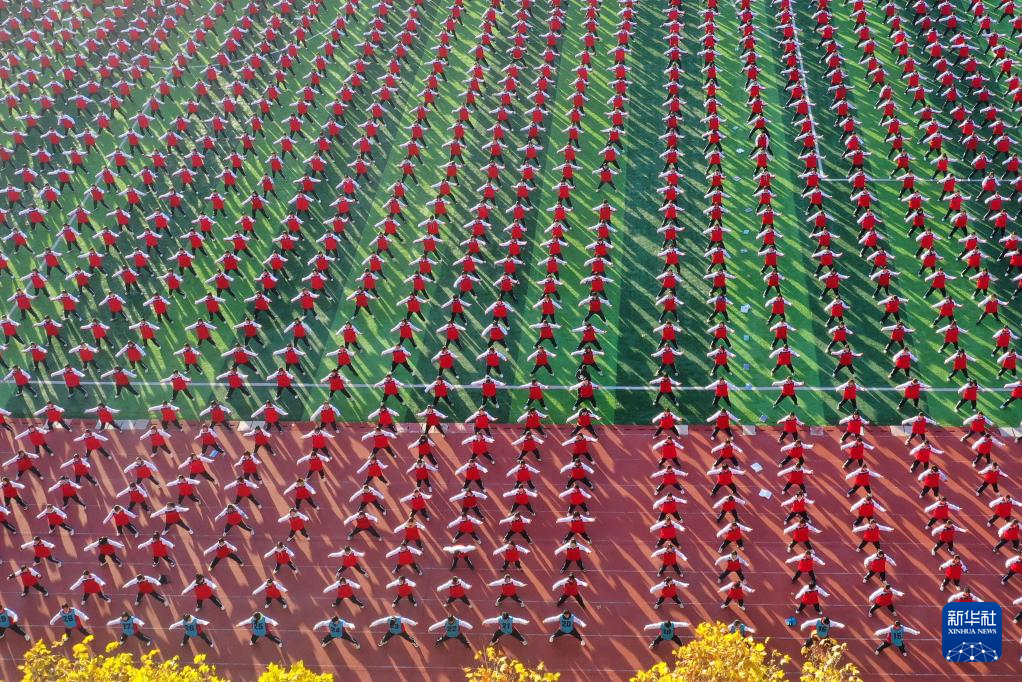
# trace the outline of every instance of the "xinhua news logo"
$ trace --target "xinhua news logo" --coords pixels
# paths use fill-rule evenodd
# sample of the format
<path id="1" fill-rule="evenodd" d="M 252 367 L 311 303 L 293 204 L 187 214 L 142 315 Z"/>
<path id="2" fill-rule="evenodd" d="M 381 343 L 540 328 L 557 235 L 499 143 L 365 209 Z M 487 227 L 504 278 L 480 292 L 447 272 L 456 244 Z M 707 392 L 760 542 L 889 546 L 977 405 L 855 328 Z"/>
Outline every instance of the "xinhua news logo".
<path id="1" fill-rule="evenodd" d="M 944 658 L 951 663 L 996 662 L 1002 655 L 1002 611 L 998 604 L 990 602 L 956 602 L 947 604 L 943 607 L 942 618 L 942 650 Z"/>

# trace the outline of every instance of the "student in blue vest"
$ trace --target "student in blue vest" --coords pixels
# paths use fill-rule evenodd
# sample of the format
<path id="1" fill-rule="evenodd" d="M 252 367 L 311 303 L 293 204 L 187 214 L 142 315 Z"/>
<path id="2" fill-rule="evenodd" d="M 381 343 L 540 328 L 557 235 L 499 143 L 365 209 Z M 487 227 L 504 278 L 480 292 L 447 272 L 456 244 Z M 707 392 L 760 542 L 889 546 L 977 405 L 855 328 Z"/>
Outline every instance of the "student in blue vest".
<path id="1" fill-rule="evenodd" d="M 554 641 L 558 638 L 564 636 L 570 636 L 579 640 L 582 647 L 587 645 L 578 628 L 585 627 L 586 624 L 569 610 L 565 610 L 561 614 L 550 617 L 543 620 L 544 623 L 557 623 L 557 628 L 549 639 L 550 643 Z"/>
<path id="2" fill-rule="evenodd" d="M 744 637 L 745 636 L 755 633 L 755 630 L 748 626 L 740 620 L 735 620 L 728 627 L 729 632 L 733 633 L 737 633 Z M 793 622 L 794 618 L 792 618 Z"/>
<path id="3" fill-rule="evenodd" d="M 895 620 L 893 625 L 876 631 L 875 635 L 884 639 L 875 650 L 875 654 L 878 655 L 883 651 L 889 647 L 894 647 L 900 650 L 903 656 L 908 656 L 905 645 L 905 634 L 919 635 L 920 631 L 904 626 L 900 620 Z"/>
<path id="4" fill-rule="evenodd" d="M 59 622 L 63 626 L 65 636 L 70 637 L 71 633 L 75 630 L 79 631 L 84 636 L 89 636 L 91 633 L 83 626 L 88 620 L 88 616 L 76 608 L 65 602 L 50 621 L 51 626 Z"/>
<path id="5" fill-rule="evenodd" d="M 443 633 L 435 642 L 435 646 L 439 646 L 448 640 L 453 639 L 460 641 L 465 646 L 470 648 L 470 645 L 461 629 L 469 630 L 473 628 L 470 624 L 464 621 L 459 619 L 453 615 L 449 615 L 445 620 L 435 623 L 428 628 L 429 631 L 435 631 L 443 628 Z"/>
<path id="6" fill-rule="evenodd" d="M 6 635 L 6 631 L 10 630 L 21 636 L 27 641 L 31 639 L 24 629 L 17 624 L 18 616 L 13 610 L 0 605 L 0 640 Z"/>
<path id="7" fill-rule="evenodd" d="M 830 630 L 834 628 L 841 629 L 845 628 L 844 624 L 832 620 L 825 616 L 819 618 L 808 620 L 800 626 L 800 630 L 813 629 L 803 646 L 808 647 L 817 642 L 828 638 Z"/>
<path id="8" fill-rule="evenodd" d="M 336 615 L 327 620 L 315 624 L 314 630 L 323 628 L 328 631 L 321 641 L 321 646 L 325 648 L 329 643 L 336 639 L 347 640 L 357 649 L 361 648 L 360 643 L 351 636 L 348 631 L 355 625 L 343 620 Z"/>
<path id="9" fill-rule="evenodd" d="M 120 631 L 119 642 L 123 644 L 128 639 L 133 636 L 137 638 L 149 646 L 152 646 L 153 642 L 151 638 L 145 635 L 141 630 L 141 626 L 144 625 L 144 621 L 135 617 L 128 611 L 124 611 L 119 618 L 112 620 L 107 623 L 108 626 L 120 626 Z"/>
<path id="10" fill-rule="evenodd" d="M 180 646 L 184 647 L 192 638 L 199 638 L 212 648 L 216 650 L 216 644 L 204 630 L 204 626 L 208 625 L 208 621 L 203 620 L 195 617 L 190 614 L 186 614 L 181 620 L 169 626 L 170 631 L 176 628 L 182 628 L 184 633 Z"/>
<path id="11" fill-rule="evenodd" d="M 496 625 L 497 627 L 490 641 L 491 646 L 504 636 L 510 636 L 524 645 L 527 645 L 527 641 L 517 628 L 517 625 L 524 625 L 530 622 L 526 619 L 511 616 L 506 610 L 498 617 L 486 619 L 482 622 L 485 625 Z"/>
<path id="12" fill-rule="evenodd" d="M 676 632 L 678 628 L 685 627 L 689 627 L 689 623 L 681 621 L 676 621 L 666 620 L 661 622 L 649 624 L 644 627 L 644 631 L 657 630 L 657 634 L 653 641 L 649 644 L 649 649 L 653 649 L 659 644 L 664 641 L 670 641 L 680 646 L 682 643 Z"/>
<path id="13" fill-rule="evenodd" d="M 403 638 L 413 645 L 414 648 L 419 649 L 419 644 L 408 632 L 405 625 L 415 626 L 418 624 L 414 621 L 400 616 L 395 615 L 382 618 L 372 622 L 369 627 L 376 627 L 381 625 L 385 625 L 387 629 L 379 643 L 382 647 L 395 636 Z"/>
<path id="14" fill-rule="evenodd" d="M 267 617 L 259 612 L 255 612 L 252 617 L 238 624 L 237 627 L 244 627 L 249 628 L 251 634 L 250 641 L 250 645 L 254 646 L 260 639 L 264 637 L 277 644 L 278 648 L 283 646 L 283 641 L 270 630 L 270 626 L 276 627 L 279 624 L 275 620 Z"/>

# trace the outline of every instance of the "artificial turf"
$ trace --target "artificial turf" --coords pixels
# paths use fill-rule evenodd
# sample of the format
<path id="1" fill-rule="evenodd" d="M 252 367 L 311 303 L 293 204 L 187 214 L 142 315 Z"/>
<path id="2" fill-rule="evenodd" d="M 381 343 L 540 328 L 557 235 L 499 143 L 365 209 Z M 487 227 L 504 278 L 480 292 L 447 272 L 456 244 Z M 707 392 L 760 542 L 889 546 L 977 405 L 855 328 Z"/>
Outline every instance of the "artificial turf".
<path id="1" fill-rule="evenodd" d="M 656 349 L 655 276 L 659 273 L 659 175 L 666 58 L 661 53 L 662 18 L 658 6 L 640 5 L 631 56 L 627 131 L 615 188 L 597 188 L 598 150 L 604 145 L 612 60 L 607 51 L 612 43 L 617 5 L 603 3 L 599 35 L 602 40 L 594 56 L 575 189 L 571 229 L 561 270 L 563 305 L 558 320 L 559 356 L 553 361 L 554 375 L 539 379 L 550 386 L 571 386 L 577 364 L 568 354 L 578 337 L 569 330 L 578 326 L 584 313 L 575 304 L 585 290 L 594 208 L 604 198 L 617 208 L 607 322 L 595 322 L 603 330 L 602 374 L 594 378 L 608 389 L 598 392 L 599 413 L 607 423 L 645 423 L 658 411 L 646 386 L 657 368 L 650 354 Z M 726 245 L 730 254 L 729 269 L 735 276 L 727 295 L 733 302 L 734 412 L 744 422 L 774 421 L 790 409 L 771 406 L 776 390 L 757 390 L 770 385 L 769 337 L 757 254 L 759 229 L 740 55 L 730 40 L 721 40 L 719 100 L 725 121 Z M 791 346 L 802 356 L 796 360 L 797 376 L 807 387 L 832 387 L 834 359 L 826 354 L 825 303 L 819 296 L 790 112 L 783 105 L 786 99 L 772 5 L 764 0 L 754 1 L 761 76 L 774 158 L 774 204 L 782 237 L 784 292 L 791 304 L 789 319 L 796 329 Z M 318 382 L 332 364 L 326 353 L 337 346 L 334 333 L 352 313 L 353 304 L 343 299 L 354 290 L 391 186 L 399 178 L 407 127 L 446 11 L 442 3 L 426 5 L 412 57 L 405 66 L 399 91 L 394 95 L 368 179 L 363 180 L 348 239 L 334 268 L 333 302 L 321 302 L 317 320 L 308 320 L 314 331 L 304 382 Z M 823 52 L 810 28 L 815 25 L 811 8 L 797 2 L 799 27 L 803 43 L 801 51 L 831 199 L 832 230 L 843 253 L 840 272 L 851 276 L 842 286 L 855 349 L 866 354 L 857 361 L 860 385 L 891 388 L 889 359 L 867 266 L 860 258 L 846 167 L 822 68 Z M 401 242 L 391 242 L 395 259 L 388 263 L 371 318 L 356 319 L 364 350 L 355 359 L 358 376 L 353 382 L 373 384 L 390 368 L 389 357 L 379 355 L 395 342 L 391 329 L 404 316 L 395 303 L 409 293 L 401 281 L 418 255 L 416 224 L 429 215 L 430 186 L 442 178 L 450 113 L 461 103 L 462 81 L 486 3 L 468 0 L 463 25 L 452 40 L 448 81 L 442 84 L 415 185 L 410 185 Z M 696 390 L 708 383 L 700 5 L 688 7 L 685 47 L 688 55 L 683 95 L 686 101 L 681 380 L 682 418 L 702 422 L 712 413 L 708 392 Z M 539 293 L 549 208 L 565 142 L 576 53 L 582 50 L 582 3 L 569 2 L 532 210 L 527 220 L 528 243 L 521 257 L 504 381 L 511 386 L 528 382 L 534 332 L 528 326 L 540 320 L 532 305 Z M 512 18 L 509 4 L 499 22 L 487 83 L 468 136 L 461 181 L 439 246 L 437 280 L 430 288 L 425 321 L 412 320 L 422 330 L 412 353 L 415 374 L 398 373 L 409 384 L 427 383 L 436 374 L 430 359 L 443 342 L 434 331 L 447 320 L 440 305 L 451 293 L 456 271 L 450 265 L 463 255 L 464 224 L 484 178 L 479 169 L 487 157 L 480 148 L 489 140 L 487 111 L 496 106 L 497 84 L 508 58 L 506 37 Z M 873 182 L 888 249 L 896 255 L 894 292 L 908 299 L 904 318 L 914 330 L 918 375 L 924 383 L 941 388 L 958 388 L 947 381 L 939 339 L 930 329 L 931 311 L 919 276 L 897 183 Z M 279 200 L 269 202 L 267 216 L 257 218 L 251 256 L 234 281 L 238 301 L 227 300 L 227 323 L 216 321 L 218 352 L 206 345 L 202 378 L 195 377 L 194 398 L 180 400 L 183 418 L 195 418 L 214 393 L 223 400 L 224 389 L 210 385 L 227 361 L 218 357 L 238 337 L 230 328 L 248 313 L 239 300 L 250 295 L 259 263 L 271 253 L 293 184 L 307 170 L 300 160 L 311 153 L 311 140 L 300 143 L 298 160 L 290 160 L 277 184 Z M 500 274 L 493 262 L 504 255 L 502 218 L 514 199 L 512 187 L 522 155 L 509 143 L 503 183 L 458 366 L 463 385 L 482 375 L 475 356 L 486 347 L 478 335 L 489 321 L 482 312 L 495 298 L 492 282 Z M 887 155 L 875 93 L 869 91 L 864 67 L 858 63 L 850 7 L 832 5 L 852 102 L 871 155 L 867 172 L 878 180 L 888 178 L 893 167 Z M 0 385 L 0 406 L 23 417 L 52 397 L 74 417 L 93 405 L 97 389 L 127 418 L 139 419 L 170 394 L 169 386 L 140 385 L 141 398 L 114 398 L 110 386 L 88 386 L 93 395 L 68 399 L 61 385 L 40 386 L 40 398 L 14 396 L 13 385 Z M 150 349 L 149 369 L 138 378 L 151 383 L 163 378 L 179 365 L 174 353 L 189 336 L 184 327 L 202 314 L 190 305 L 206 291 L 201 281 L 213 274 L 212 261 L 221 251 L 212 238 L 206 247 L 213 257 L 196 259 L 199 278 L 187 278 L 185 303 L 175 303 L 174 324 L 161 324 L 161 350 Z M 303 262 L 314 253 L 320 223 L 331 215 L 332 189 L 355 154 L 361 113 L 370 102 L 368 86 L 347 115 L 327 173 L 318 187 L 319 202 L 305 218 L 305 239 L 292 260 Z M 31 245 L 37 253 L 53 242 L 55 233 L 129 126 L 118 117 L 62 198 L 62 209 L 51 207 L 45 228 L 31 232 Z M 921 178 L 931 174 L 880 12 L 871 8 L 870 25 L 879 43 L 877 52 L 894 87 L 914 168 Z M 973 292 L 963 278 L 948 286 L 965 307 L 959 311 L 961 326 L 969 331 L 963 346 L 976 360 L 973 373 L 984 387 L 1000 387 L 989 351 L 995 324 L 975 328 L 979 311 L 966 300 Z M 286 105 L 268 122 L 241 180 L 242 192 L 228 195 L 228 214 L 217 219 L 214 235 L 220 239 L 233 232 L 234 222 L 247 209 L 241 203 L 263 171 L 263 161 L 283 131 Z M 344 80 L 372 10 L 366 2 L 349 24 L 349 38 L 338 46 L 335 61 L 324 78 L 320 103 L 305 130 L 317 130 L 330 114 L 324 105 Z M 205 207 L 201 198 L 220 186 L 216 178 L 236 138 L 219 139 L 217 153 L 207 154 L 208 175 L 200 177 L 174 225 L 186 225 Z M 806 423 L 833 423 L 840 418 L 835 391 L 802 389 L 798 413 Z M 895 410 L 898 397 L 894 392 L 867 392 L 859 400 L 865 416 L 876 423 L 895 423 L 911 413 Z M 137 321 L 143 302 L 152 292 L 163 291 L 156 277 L 143 277 L 143 293 L 128 296 L 129 321 L 113 322 L 112 336 L 117 347 L 133 336 L 127 324 Z M 264 345 L 249 380 L 261 380 L 277 365 L 270 352 L 284 345 L 282 328 L 290 320 L 264 325 Z M 352 386 L 353 399 L 333 401 L 349 420 L 362 420 L 378 406 L 379 389 Z M 960 423 L 954 392 L 931 392 L 923 409 L 941 423 Z M 321 387 L 303 387 L 301 397 L 279 400 L 291 418 L 305 419 L 327 395 Z M 145 149 L 161 148 L 159 138 L 185 98 L 197 69 L 165 104 L 165 119 L 154 121 L 155 134 L 145 137 Z M 522 96 L 509 122 L 509 142 L 522 142 L 532 73 L 523 68 Z M 932 229 L 946 238 L 939 183 L 922 182 Z M 238 416 L 244 418 L 273 393 L 271 386 L 255 386 L 252 398 L 236 396 L 229 401 Z M 1018 423 L 1019 407 L 997 412 L 1004 394 L 987 393 L 981 403 L 1001 426 Z M 526 64 L 538 65 L 546 3 L 537 3 Z M 565 421 L 575 397 L 567 390 L 552 390 L 548 397 L 551 421 Z M 500 408 L 492 411 L 502 421 L 514 421 L 525 403 L 524 391 L 502 394 Z M 141 217 L 162 207 L 151 195 L 120 241 L 123 254 L 134 249 L 130 234 L 143 230 Z M 479 402 L 477 390 L 456 391 L 455 410 L 443 408 L 453 418 L 465 418 Z M 288 104 L 306 81 L 308 60 L 299 62 L 280 99 Z M 420 388 L 408 387 L 401 420 L 411 420 L 428 399 Z M 738 35 L 735 9 L 730 3 L 720 3 L 719 36 Z M 1013 287 L 1002 263 L 991 259 L 991 271 L 1001 278 L 992 290 L 1007 299 Z M 34 256 L 7 250 L 12 270 L 19 277 L 31 269 Z M 389 49 L 408 0 L 398 1 L 382 45 Z M 953 239 L 938 246 L 950 274 L 957 274 Z M 4 170 L 12 184 L 14 169 L 29 163 L 30 144 L 17 150 L 13 166 Z M 340 10 L 334 2 L 320 6 L 320 32 Z M 218 39 L 212 37 L 193 64 L 202 64 L 217 52 Z M 1012 329 L 1019 330 L 1020 313 L 1014 304 L 1001 314 Z M 1001 83 L 988 85 L 1005 111 L 1011 111 Z M 187 33 L 175 33 L 174 47 L 159 54 L 166 65 Z M 244 5 L 226 8 L 223 27 L 239 17 Z M 97 293 L 108 288 L 121 293 L 120 282 L 93 281 Z M 129 115 L 145 101 L 144 87 L 128 102 Z M 64 366 L 64 350 L 53 348 L 51 367 Z M 86 319 L 102 295 L 82 299 Z M 14 113 L 3 112 L 3 127 L 19 127 Z M 378 60 L 367 73 L 370 84 L 383 72 Z M 11 278 L 0 280 L 5 299 L 14 292 Z M 285 300 L 298 291 L 293 281 L 281 287 Z M 82 337 L 76 323 L 67 335 L 71 346 Z M 916 57 L 925 63 L 921 40 L 913 34 Z M 17 347 L 6 350 L 8 362 L 21 362 Z M 157 195 L 170 188 L 169 177 L 159 177 Z M 41 339 L 41 329 L 23 329 L 25 338 Z M 53 114 L 43 116 L 40 130 L 49 129 Z M 974 200 L 967 203 L 973 215 L 984 213 Z M 178 247 L 163 239 L 166 258 Z M 100 371 L 110 368 L 110 357 L 100 356 Z M 982 61 L 987 74 L 993 76 L 992 58 Z M 143 158 L 132 160 L 132 173 L 142 168 Z M 979 44 L 975 25 L 964 29 Z M 989 256 L 997 256 L 997 245 L 987 246 Z M 151 87 L 156 78 L 151 74 L 142 82 Z M 92 210 L 98 225 L 103 208 Z M 96 380 L 99 372 L 89 370 L 87 379 Z M 309 39 L 310 53 L 320 42 Z"/>

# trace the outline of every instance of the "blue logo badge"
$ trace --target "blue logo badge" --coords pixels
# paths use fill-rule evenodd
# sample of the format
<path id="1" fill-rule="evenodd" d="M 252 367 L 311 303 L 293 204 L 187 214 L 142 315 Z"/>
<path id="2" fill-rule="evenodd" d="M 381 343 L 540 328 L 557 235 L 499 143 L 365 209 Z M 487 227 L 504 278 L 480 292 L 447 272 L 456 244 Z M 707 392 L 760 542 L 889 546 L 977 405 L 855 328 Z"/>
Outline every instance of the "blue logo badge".
<path id="1" fill-rule="evenodd" d="M 982 662 L 996 662 L 1002 655 L 1002 611 L 998 604 L 990 602 L 955 602 L 944 605 L 942 613 L 942 653 L 947 661 L 955 663 Z"/>

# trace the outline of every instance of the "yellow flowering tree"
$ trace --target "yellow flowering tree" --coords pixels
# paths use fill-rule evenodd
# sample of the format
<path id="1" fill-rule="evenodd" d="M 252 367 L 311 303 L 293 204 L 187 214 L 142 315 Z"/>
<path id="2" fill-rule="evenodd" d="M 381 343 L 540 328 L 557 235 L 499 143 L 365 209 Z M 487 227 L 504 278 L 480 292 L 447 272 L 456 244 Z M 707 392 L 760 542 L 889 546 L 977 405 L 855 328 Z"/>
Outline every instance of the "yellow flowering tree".
<path id="1" fill-rule="evenodd" d="M 767 647 L 765 642 L 757 642 L 738 633 L 731 633 L 727 625 L 718 622 L 698 624 L 695 631 L 695 639 L 676 649 L 673 665 L 662 661 L 646 671 L 639 672 L 632 678 L 632 682 L 689 682 L 696 679 L 702 682 L 783 682 L 786 678 L 783 668 L 789 662 L 789 658 Z"/>
<path id="2" fill-rule="evenodd" d="M 284 668 L 272 663 L 268 666 L 267 670 L 260 675 L 259 682 L 332 682 L 334 678 L 332 674 L 326 673 L 321 674 L 313 672 L 306 667 L 303 662 L 299 661 L 291 665 L 291 668 Z"/>
<path id="3" fill-rule="evenodd" d="M 176 656 L 168 660 L 158 660 L 159 651 L 154 649 L 136 658 L 132 653 L 118 652 L 119 644 L 113 643 L 107 646 L 103 654 L 94 654 L 89 646 L 93 637 L 88 637 L 81 643 L 73 645 L 70 657 L 60 642 L 51 646 L 39 639 L 25 655 L 23 662 L 19 667 L 23 675 L 22 682 L 229 682 L 224 678 L 219 677 L 214 666 L 206 663 L 205 655 L 197 655 L 190 664 L 184 663 Z M 333 675 L 314 673 L 300 661 L 287 668 L 272 664 L 259 676 L 259 682 L 333 682 Z"/>
<path id="4" fill-rule="evenodd" d="M 83 642 L 73 645 L 70 656 L 60 641 L 52 647 L 39 639 L 24 656 L 23 664 L 19 666 L 23 682 L 228 682 L 223 678 L 218 677 L 214 666 L 205 663 L 205 656 L 197 655 L 191 664 L 185 664 L 176 656 L 167 660 L 158 660 L 159 652 L 155 649 L 137 658 L 131 653 L 117 651 L 119 645 L 115 643 L 108 645 L 103 653 L 94 655 L 89 646 L 92 638 L 88 637 Z"/>
<path id="5" fill-rule="evenodd" d="M 488 647 L 475 653 L 475 659 L 477 663 L 475 668 L 465 668 L 466 682 L 558 682 L 560 674 L 547 671 L 542 663 L 533 669 L 499 652 L 493 647 Z"/>
<path id="6" fill-rule="evenodd" d="M 862 682 L 858 668 L 852 663 L 844 660 L 847 646 L 829 638 L 802 649 L 804 660 L 801 673 L 801 682 Z"/>

